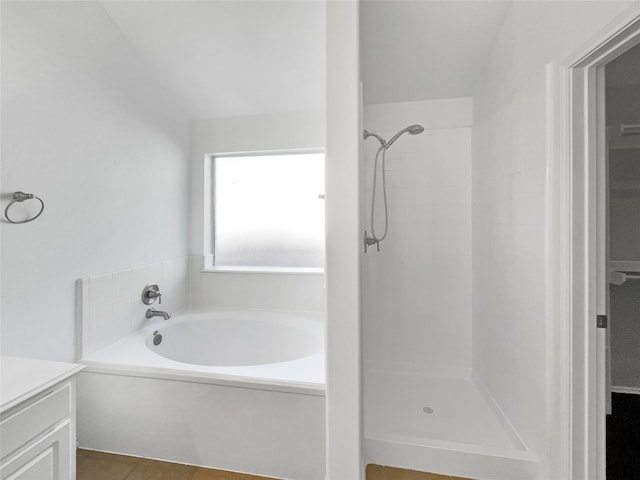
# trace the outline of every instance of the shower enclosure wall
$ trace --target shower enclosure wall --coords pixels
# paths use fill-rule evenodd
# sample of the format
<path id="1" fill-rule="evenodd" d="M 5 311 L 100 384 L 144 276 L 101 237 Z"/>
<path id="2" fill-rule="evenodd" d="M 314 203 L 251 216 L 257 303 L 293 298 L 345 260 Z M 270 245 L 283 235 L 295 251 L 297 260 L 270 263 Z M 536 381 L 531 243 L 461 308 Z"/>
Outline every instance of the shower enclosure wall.
<path id="1" fill-rule="evenodd" d="M 365 462 L 476 478 L 517 479 L 536 478 L 537 463 L 481 382 L 472 380 L 471 261 L 471 144 L 472 100 L 468 98 L 364 106 L 364 123 L 366 129 L 388 138 L 405 125 L 420 124 L 426 129 L 421 135 L 401 137 L 386 153 L 386 174 L 389 221 L 388 235 L 379 252 L 372 246 L 362 258 L 364 364 Z M 368 228 L 375 152 L 380 145 L 371 138 L 363 144 L 361 224 L 363 231 Z M 383 208 L 376 210 L 376 225 L 384 225 Z"/>

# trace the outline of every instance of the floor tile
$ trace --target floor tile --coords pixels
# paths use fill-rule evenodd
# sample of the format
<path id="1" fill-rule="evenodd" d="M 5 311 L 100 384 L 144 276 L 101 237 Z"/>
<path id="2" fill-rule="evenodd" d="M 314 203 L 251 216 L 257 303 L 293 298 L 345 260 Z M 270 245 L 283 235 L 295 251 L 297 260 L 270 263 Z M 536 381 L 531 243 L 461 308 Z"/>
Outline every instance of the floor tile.
<path id="1" fill-rule="evenodd" d="M 86 457 L 87 455 L 87 450 L 81 449 L 77 449 L 76 452 L 76 458 L 78 461 Z"/>
<path id="2" fill-rule="evenodd" d="M 125 480 L 129 474 L 136 466 L 136 462 L 131 460 L 131 457 L 120 458 L 123 456 L 117 455 L 106 457 L 104 453 L 100 455 L 86 454 L 82 453 L 77 459 L 77 480 Z"/>
<path id="3" fill-rule="evenodd" d="M 124 480 L 191 480 L 195 467 L 167 462 L 157 461 L 141 460 Z"/>
<path id="4" fill-rule="evenodd" d="M 201 467 L 196 467 L 190 479 L 188 480 L 253 480 L 257 478 L 266 478 L 264 477 L 256 477 L 252 475 L 243 474 L 239 473 L 220 470 L 203 468 Z"/>
<path id="5" fill-rule="evenodd" d="M 282 480 L 276 478 L 245 474 L 162 461 L 82 449 L 77 449 L 76 453 L 77 475 L 77 480 Z"/>
<path id="6" fill-rule="evenodd" d="M 77 458 L 90 458 L 98 460 L 105 460 L 109 461 L 116 460 L 120 462 L 129 463 L 137 463 L 140 459 L 137 457 L 99 451 L 83 449 L 77 449 L 76 454 Z"/>
<path id="7" fill-rule="evenodd" d="M 449 480 L 450 477 L 446 475 L 441 475 L 430 473 L 412 470 L 398 468 L 385 466 L 384 469 L 384 480 Z"/>
<path id="8" fill-rule="evenodd" d="M 383 467 L 379 465 L 374 464 L 370 464 L 366 466 L 366 480 L 384 480 L 383 473 Z"/>

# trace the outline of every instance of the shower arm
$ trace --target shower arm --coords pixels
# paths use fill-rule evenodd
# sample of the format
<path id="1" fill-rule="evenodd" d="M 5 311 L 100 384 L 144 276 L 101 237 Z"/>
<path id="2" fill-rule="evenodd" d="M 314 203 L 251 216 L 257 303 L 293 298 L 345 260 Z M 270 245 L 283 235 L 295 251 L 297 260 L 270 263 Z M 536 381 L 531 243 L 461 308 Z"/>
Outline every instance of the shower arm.
<path id="1" fill-rule="evenodd" d="M 371 136 L 375 137 L 380 143 L 382 147 L 383 148 L 387 148 L 387 143 L 382 137 L 375 133 L 370 132 L 364 129 L 363 134 L 363 139 L 367 140 L 366 139 Z"/>

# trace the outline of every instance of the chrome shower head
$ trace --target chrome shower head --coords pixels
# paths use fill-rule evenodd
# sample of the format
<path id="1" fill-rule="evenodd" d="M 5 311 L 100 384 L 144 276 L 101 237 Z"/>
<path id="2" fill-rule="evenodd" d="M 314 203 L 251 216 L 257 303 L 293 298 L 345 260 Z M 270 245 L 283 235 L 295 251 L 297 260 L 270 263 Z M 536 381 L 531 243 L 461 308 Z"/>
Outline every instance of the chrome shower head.
<path id="1" fill-rule="evenodd" d="M 376 134 L 365 130 L 363 132 L 363 137 L 366 141 L 366 139 L 371 136 L 376 138 L 381 144 L 382 148 L 387 149 L 403 134 L 408 132 L 412 135 L 416 135 L 422 133 L 425 129 L 420 125 L 412 125 L 405 128 L 392 137 L 390 141 L 386 142 L 383 138 Z"/>
<path id="2" fill-rule="evenodd" d="M 395 135 L 386 143 L 385 148 L 389 148 L 401 135 L 408 132 L 412 135 L 416 135 L 424 132 L 424 127 L 420 125 L 412 125 L 400 131 Z"/>

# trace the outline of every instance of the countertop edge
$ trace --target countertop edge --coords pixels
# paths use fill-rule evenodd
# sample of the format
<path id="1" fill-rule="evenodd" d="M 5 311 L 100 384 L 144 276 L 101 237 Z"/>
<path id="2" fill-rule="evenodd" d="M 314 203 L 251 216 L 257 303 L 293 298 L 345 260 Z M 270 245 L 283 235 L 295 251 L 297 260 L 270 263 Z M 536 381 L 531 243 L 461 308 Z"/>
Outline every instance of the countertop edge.
<path id="1" fill-rule="evenodd" d="M 50 377 L 45 381 L 32 388 L 25 391 L 14 397 L 9 399 L 0 405 L 0 414 L 3 414 L 14 407 L 34 396 L 39 394 L 49 388 L 71 377 L 86 367 L 83 365 L 72 363 L 68 363 L 69 368 L 54 376 Z"/>

